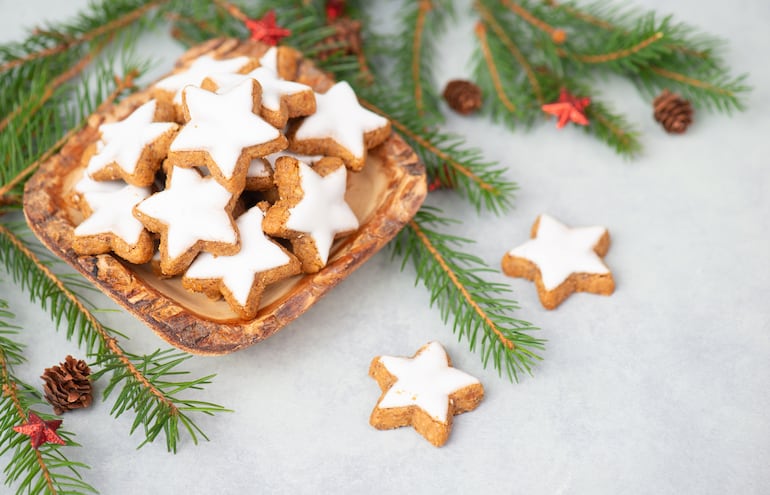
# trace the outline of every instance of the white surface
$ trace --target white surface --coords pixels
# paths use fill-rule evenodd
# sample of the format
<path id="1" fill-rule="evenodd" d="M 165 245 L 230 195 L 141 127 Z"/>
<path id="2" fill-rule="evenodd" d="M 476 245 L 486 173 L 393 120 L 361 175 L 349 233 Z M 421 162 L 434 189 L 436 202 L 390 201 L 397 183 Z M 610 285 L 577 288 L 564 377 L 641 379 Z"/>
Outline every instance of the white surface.
<path id="1" fill-rule="evenodd" d="M 642 158 L 626 163 L 602 144 L 569 127 L 557 133 L 552 123 L 512 134 L 479 118 L 448 117 L 447 127 L 465 134 L 487 157 L 509 166 L 507 176 L 521 184 L 514 211 L 502 216 L 476 215 L 471 207 L 451 194 L 435 194 L 430 200 L 465 222 L 454 231 L 479 241 L 475 253 L 495 267 L 505 251 L 524 241 L 537 214 L 547 211 L 570 225 L 607 225 L 614 242 L 606 259 L 618 284 L 614 296 L 575 295 L 551 313 L 541 308 L 532 283 L 495 276 L 493 280 L 510 282 L 523 309 L 516 314 L 540 325 L 549 346 L 533 376 L 514 386 L 481 366 L 478 356 L 456 340 L 435 309 L 428 309 L 428 291 L 413 285 L 413 270 L 402 273 L 386 252 L 376 256 L 301 318 L 269 340 L 228 357 L 192 359 L 188 366 L 195 374 L 218 373 L 216 381 L 197 397 L 234 408 L 234 414 L 195 418 L 212 440 L 196 446 L 184 441 L 177 456 L 167 454 L 161 441 L 137 451 L 140 435 L 127 436 L 133 416 L 111 419 L 107 403 L 64 416 L 64 422 L 84 447 L 68 449 L 67 455 L 92 466 L 86 478 L 105 494 L 162 493 L 366 493 L 681 494 L 770 494 L 770 309 L 770 223 L 768 111 L 770 76 L 764 51 L 770 44 L 770 4 L 762 0 L 723 2 L 640 0 L 634 4 L 659 10 L 731 41 L 725 55 L 736 73 L 751 72 L 748 111 L 730 117 L 699 112 L 687 135 L 668 137 L 652 119 L 650 107 L 626 82 L 610 80 L 602 96 L 641 127 L 645 149 Z M 437 450 L 409 428 L 383 432 L 368 426 L 368 416 L 380 393 L 376 383 L 366 375 L 371 358 L 379 354 L 410 355 L 430 340 L 441 340 L 457 367 L 481 379 L 488 395 L 476 411 L 457 417 L 448 445 Z M 14 285 L 6 281 L 0 286 L 24 327 L 30 362 L 16 371 L 30 382 L 69 352 L 82 355 Z M 38 24 L 40 12 L 57 21 L 81 8 L 85 1 L 0 1 L 0 38 L 21 39 L 22 27 Z M 441 87 L 451 77 L 467 75 L 473 22 L 463 19 L 441 47 L 445 64 L 436 73 Z M 133 338 L 126 347 L 147 352 L 163 343 L 122 311 L 104 317 Z M 140 45 L 164 61 L 154 76 L 163 72 L 181 51 L 159 34 Z"/>

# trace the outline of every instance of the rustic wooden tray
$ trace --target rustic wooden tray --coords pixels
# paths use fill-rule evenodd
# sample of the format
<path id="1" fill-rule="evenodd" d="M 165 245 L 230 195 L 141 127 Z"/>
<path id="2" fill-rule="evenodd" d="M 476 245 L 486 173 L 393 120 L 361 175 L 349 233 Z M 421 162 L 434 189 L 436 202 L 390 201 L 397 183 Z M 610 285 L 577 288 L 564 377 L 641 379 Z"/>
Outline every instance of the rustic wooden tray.
<path id="1" fill-rule="evenodd" d="M 360 221 L 359 230 L 335 242 L 327 266 L 318 273 L 295 277 L 269 287 L 264 294 L 259 312 L 255 319 L 246 321 L 238 318 L 224 301 L 213 301 L 205 296 L 183 290 L 179 277 L 160 279 L 148 265 L 132 265 L 111 255 L 84 256 L 76 254 L 71 248 L 74 228 L 83 218 L 71 200 L 72 187 L 82 175 L 81 157 L 85 150 L 98 136 L 97 128 L 105 119 L 115 120 L 123 117 L 150 98 L 149 89 L 127 97 L 118 105 L 105 108 L 90 118 L 88 126 L 73 136 L 60 152 L 43 163 L 26 185 L 24 199 L 24 212 L 29 225 L 41 242 L 172 345 L 191 353 L 214 355 L 232 352 L 265 339 L 299 316 L 394 237 L 416 212 L 426 196 L 425 170 L 414 151 L 395 133 L 387 141 L 372 151 L 362 172 L 350 174 L 346 198 Z M 217 38 L 192 49 L 180 59 L 181 63 L 206 52 L 222 56 L 245 54 L 258 57 L 268 48 L 260 43 Z M 332 80 L 305 59 L 298 64 L 298 79 L 322 92 L 333 84 Z"/>

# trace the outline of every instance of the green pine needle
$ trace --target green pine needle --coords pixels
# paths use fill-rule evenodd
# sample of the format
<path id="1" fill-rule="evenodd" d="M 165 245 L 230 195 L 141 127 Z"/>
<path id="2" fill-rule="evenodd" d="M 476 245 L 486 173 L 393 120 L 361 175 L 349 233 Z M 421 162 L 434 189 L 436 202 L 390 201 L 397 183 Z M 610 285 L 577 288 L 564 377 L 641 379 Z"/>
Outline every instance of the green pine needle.
<path id="1" fill-rule="evenodd" d="M 470 240 L 440 232 L 439 228 L 454 222 L 441 216 L 439 210 L 424 206 L 405 229 L 400 232 L 393 245 L 394 253 L 403 257 L 402 268 L 411 260 L 417 272 L 417 282 L 421 282 L 431 293 L 431 305 L 436 304 L 445 323 L 452 319 L 452 328 L 459 341 L 466 340 L 472 352 L 480 345 L 480 355 L 485 366 L 491 363 L 500 375 L 504 372 L 511 381 L 518 381 L 521 373 L 531 374 L 533 365 L 542 359 L 536 352 L 544 348 L 544 340 L 534 337 L 529 333 L 538 330 L 531 324 L 510 315 L 519 308 L 518 303 L 509 299 L 511 291 L 507 284 L 489 282 L 484 276 L 498 271 L 489 267 L 479 258 L 461 250 L 471 244 Z"/>
<path id="2" fill-rule="evenodd" d="M 42 494 L 55 492 L 61 494 L 89 494 L 98 493 L 96 489 L 84 480 L 81 471 L 91 468 L 82 462 L 70 460 L 65 454 L 68 448 L 80 446 L 74 439 L 74 434 L 61 428 L 56 431 L 66 442 L 65 446 L 45 444 L 36 449 L 32 448 L 29 437 L 15 432 L 12 427 L 25 423 L 29 411 L 33 408 L 48 408 L 37 389 L 16 378 L 13 372 L 13 368 L 24 363 L 24 346 L 14 339 L 22 328 L 10 322 L 16 317 L 8 310 L 7 302 L 0 298 L 0 386 L 3 392 L 0 398 L 0 456 L 9 455 L 10 459 L 4 470 L 6 486 L 16 486 L 16 494 Z M 54 419 L 52 416 L 35 411 L 44 420 Z"/>

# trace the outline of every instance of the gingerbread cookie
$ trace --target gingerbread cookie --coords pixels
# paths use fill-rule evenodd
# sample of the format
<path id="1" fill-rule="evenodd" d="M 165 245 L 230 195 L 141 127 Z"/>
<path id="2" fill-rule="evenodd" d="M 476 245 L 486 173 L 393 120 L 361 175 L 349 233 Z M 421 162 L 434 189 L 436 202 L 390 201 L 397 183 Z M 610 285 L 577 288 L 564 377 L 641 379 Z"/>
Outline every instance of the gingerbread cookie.
<path id="1" fill-rule="evenodd" d="M 370 417 L 370 424 L 378 429 L 390 429 L 410 425 L 434 446 L 440 447 L 446 443 L 451 429 L 454 415 L 473 410 L 478 406 L 484 395 L 484 388 L 477 379 L 451 366 L 451 362 L 443 347 L 437 342 L 430 342 L 419 349 L 412 358 L 385 356 L 378 356 L 372 360 L 368 374 L 377 381 L 382 391 L 381 395 Z"/>
<path id="2" fill-rule="evenodd" d="M 275 71 L 266 67 L 259 67 L 246 74 L 216 74 L 207 78 L 201 86 L 205 89 L 214 90 L 219 93 L 228 91 L 247 79 L 253 79 L 258 82 L 262 90 L 261 104 L 259 112 L 263 119 L 275 127 L 281 129 L 285 126 L 289 118 L 304 116 L 314 113 L 316 109 L 314 90 L 306 85 L 281 79 Z"/>
<path id="3" fill-rule="evenodd" d="M 265 156 L 265 157 L 252 160 L 247 173 L 245 190 L 254 191 L 263 191 L 269 189 L 274 186 L 273 173 L 277 159 L 283 156 L 289 156 L 312 166 L 324 157 L 320 155 L 301 155 L 284 150 Z"/>
<path id="4" fill-rule="evenodd" d="M 104 181 L 116 179 L 122 179 L 131 184 L 141 187 L 150 186 L 168 150 L 169 145 L 176 134 L 179 126 L 173 122 L 174 114 L 173 108 L 155 100 L 150 100 L 137 108 L 128 117 L 118 122 L 104 123 L 99 126 L 100 139 L 86 150 L 83 156 L 87 174 L 95 180 Z"/>
<path id="5" fill-rule="evenodd" d="M 391 132 L 389 120 L 362 107 L 349 83 L 343 81 L 335 84 L 325 94 L 316 94 L 316 113 L 305 118 L 290 126 L 288 134 L 290 151 L 306 154 L 318 154 L 341 157 L 350 170 L 359 171 L 365 166 L 367 150 L 385 141 Z"/>
<path id="6" fill-rule="evenodd" d="M 307 164 L 290 157 L 283 156 L 277 159 L 274 176 L 280 199 L 267 212 L 263 226 L 266 233 L 291 240 L 294 254 L 301 260 L 303 270 L 307 273 L 317 272 L 327 263 L 332 244 L 336 236 L 349 233 L 358 228 L 358 220 L 345 199 L 347 172 L 343 162 L 337 158 L 323 158 L 312 168 Z"/>
<path id="7" fill-rule="evenodd" d="M 181 108 L 182 102 L 182 93 L 184 88 L 189 85 L 199 87 L 206 78 L 212 74 L 233 73 L 253 68 L 254 64 L 253 60 L 248 57 L 242 56 L 219 60 L 208 55 L 204 55 L 197 58 L 189 65 L 160 80 L 154 84 L 156 98 L 172 101 Z"/>
<path id="8" fill-rule="evenodd" d="M 241 238 L 241 249 L 237 254 L 230 256 L 215 256 L 208 253 L 202 253 L 187 270 L 182 279 L 183 286 L 190 290 L 207 293 L 221 293 L 232 309 L 243 319 L 251 319 L 256 316 L 261 296 L 266 286 L 274 282 L 301 272 L 300 263 L 294 256 L 281 246 L 264 235 L 262 228 L 264 212 L 256 205 L 239 217 L 236 222 Z"/>
<path id="9" fill-rule="evenodd" d="M 285 149 L 288 142 L 280 131 L 266 122 L 253 112 L 260 98 L 259 84 L 252 79 L 248 79 L 226 92 L 218 94 L 203 89 L 190 86 L 183 92 L 183 106 L 187 122 L 170 145 L 167 161 L 171 166 L 188 167 L 205 165 L 213 177 L 232 193 L 238 194 L 244 189 L 248 169 L 253 159 Z"/>
<path id="10" fill-rule="evenodd" d="M 134 207 L 134 215 L 148 230 L 160 234 L 161 271 L 166 275 L 182 274 L 201 250 L 220 255 L 233 255 L 239 251 L 239 237 L 232 214 L 237 199 L 211 177 L 204 177 L 195 169 L 175 167 L 170 170 L 167 178 L 166 189 L 154 194 Z"/>
<path id="11" fill-rule="evenodd" d="M 79 254 L 95 255 L 113 252 L 125 260 L 137 264 L 145 263 L 152 258 L 154 251 L 154 241 L 150 234 L 139 221 L 134 218 L 132 210 L 135 205 L 149 196 L 151 192 L 150 188 L 139 187 L 117 181 L 98 183 L 85 176 L 74 188 L 82 197 L 78 204 L 87 216 L 74 230 L 72 248 Z"/>
<path id="12" fill-rule="evenodd" d="M 278 75 L 281 79 L 290 80 L 295 80 L 300 62 L 302 58 L 301 52 L 286 46 L 270 47 L 258 60 L 260 66 L 271 70 Z"/>
<path id="13" fill-rule="evenodd" d="M 544 213 L 535 222 L 531 230 L 531 240 L 509 251 L 502 259 L 502 270 L 509 276 L 526 278 L 535 282 L 542 305 L 548 309 L 554 309 L 573 292 L 588 292 L 605 295 L 612 294 L 615 286 L 612 274 L 601 258 L 606 255 L 610 242 L 609 234 L 606 228 L 598 226 L 575 228 L 570 228 Z"/>

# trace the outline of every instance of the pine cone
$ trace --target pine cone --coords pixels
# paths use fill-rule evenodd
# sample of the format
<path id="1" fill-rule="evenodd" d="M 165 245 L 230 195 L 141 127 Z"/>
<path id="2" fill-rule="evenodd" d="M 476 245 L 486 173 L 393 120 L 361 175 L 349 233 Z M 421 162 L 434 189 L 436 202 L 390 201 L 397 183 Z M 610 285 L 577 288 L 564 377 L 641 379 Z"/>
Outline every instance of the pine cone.
<path id="1" fill-rule="evenodd" d="M 692 122 L 693 109 L 689 101 L 683 99 L 680 95 L 672 93 L 665 88 L 653 101 L 654 113 L 655 120 L 660 123 L 667 132 L 679 134 L 684 133 Z"/>
<path id="2" fill-rule="evenodd" d="M 328 24 L 335 29 L 335 33 L 325 38 L 319 42 L 317 46 L 319 49 L 315 56 L 320 60 L 325 60 L 335 54 L 346 55 L 359 55 L 362 51 L 361 28 L 361 22 L 345 17 L 341 17 Z"/>
<path id="3" fill-rule="evenodd" d="M 451 80 L 446 86 L 443 92 L 443 96 L 450 107 L 455 111 L 461 114 L 466 115 L 476 111 L 482 106 L 482 96 L 480 88 L 471 81 L 463 80 Z"/>
<path id="4" fill-rule="evenodd" d="M 44 381 L 43 389 L 46 400 L 53 406 L 55 415 L 60 415 L 67 411 L 90 406 L 92 399 L 92 385 L 89 379 L 90 370 L 85 361 L 76 359 L 69 354 L 63 363 L 46 369 L 41 377 Z"/>

